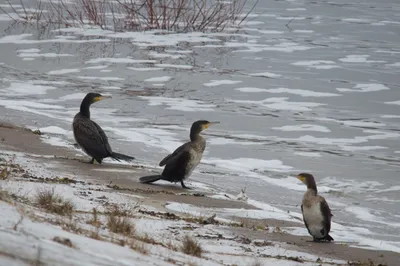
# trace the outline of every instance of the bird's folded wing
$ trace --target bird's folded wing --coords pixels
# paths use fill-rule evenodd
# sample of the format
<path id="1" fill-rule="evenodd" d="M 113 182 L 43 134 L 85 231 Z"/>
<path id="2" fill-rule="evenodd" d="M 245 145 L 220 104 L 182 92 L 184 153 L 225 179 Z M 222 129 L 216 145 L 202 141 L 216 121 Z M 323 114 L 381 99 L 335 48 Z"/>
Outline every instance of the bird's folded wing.
<path id="1" fill-rule="evenodd" d="M 331 215 L 331 211 L 327 202 L 323 198 L 320 203 L 320 209 L 322 214 L 324 218 L 324 227 L 327 228 L 328 232 L 330 230 L 331 222 L 330 224 L 332 213 Z"/>
<path id="2" fill-rule="evenodd" d="M 159 164 L 159 166 L 163 166 L 167 164 L 169 164 L 177 158 L 181 152 L 185 150 L 187 147 L 189 143 L 185 143 L 177 148 L 172 154 L 170 154 L 163 159 Z"/>
<path id="3" fill-rule="evenodd" d="M 109 144 L 108 139 L 105 133 L 99 125 L 93 121 L 92 121 L 93 123 L 96 127 L 100 137 L 101 137 L 102 142 L 105 146 L 105 147 L 109 153 L 110 154 L 112 154 L 113 153 L 110 145 Z"/>
<path id="4" fill-rule="evenodd" d="M 74 123 L 73 125 L 74 133 L 76 140 L 81 147 L 86 151 L 96 155 L 105 157 L 108 152 L 104 143 L 104 140 L 95 123 L 91 121 L 83 123 Z"/>

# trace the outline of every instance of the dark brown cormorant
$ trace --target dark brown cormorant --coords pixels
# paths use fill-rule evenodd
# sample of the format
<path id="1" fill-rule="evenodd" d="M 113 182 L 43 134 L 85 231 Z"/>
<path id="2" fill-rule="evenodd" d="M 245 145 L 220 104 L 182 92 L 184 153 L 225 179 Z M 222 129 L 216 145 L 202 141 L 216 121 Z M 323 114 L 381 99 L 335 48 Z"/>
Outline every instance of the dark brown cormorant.
<path id="1" fill-rule="evenodd" d="M 200 162 L 207 143 L 204 138 L 200 136 L 200 132 L 208 128 L 211 124 L 215 124 L 220 122 L 211 122 L 203 120 L 199 120 L 192 124 L 190 132 L 190 141 L 178 147 L 175 151 L 164 158 L 159 164 L 160 167 L 166 165 L 161 175 L 145 176 L 139 179 L 141 183 L 151 183 L 160 180 L 166 180 L 172 182 L 180 182 L 183 189 L 184 188 L 189 188 L 184 184 L 184 180 L 188 178 L 196 167 Z"/>
<path id="2" fill-rule="evenodd" d="M 75 115 L 72 126 L 73 128 L 74 137 L 76 141 L 86 154 L 93 158 L 89 163 L 93 164 L 95 159 L 100 165 L 105 157 L 110 157 L 118 161 L 122 160 L 129 161 L 133 160 L 135 158 L 133 157 L 113 152 L 108 142 L 108 139 L 105 133 L 98 124 L 90 119 L 90 105 L 105 98 L 111 98 L 111 96 L 103 96 L 97 93 L 88 93 L 82 101 L 80 108 L 80 112 Z"/>
<path id="3" fill-rule="evenodd" d="M 307 186 L 307 191 L 304 195 L 302 202 L 301 208 L 305 225 L 309 233 L 313 237 L 313 241 L 317 242 L 322 241 L 330 241 L 334 240 L 329 234 L 331 226 L 331 219 L 332 215 L 329 206 L 324 197 L 317 194 L 317 189 L 315 181 L 313 175 L 306 173 L 301 173 L 296 176 L 300 180 Z"/>

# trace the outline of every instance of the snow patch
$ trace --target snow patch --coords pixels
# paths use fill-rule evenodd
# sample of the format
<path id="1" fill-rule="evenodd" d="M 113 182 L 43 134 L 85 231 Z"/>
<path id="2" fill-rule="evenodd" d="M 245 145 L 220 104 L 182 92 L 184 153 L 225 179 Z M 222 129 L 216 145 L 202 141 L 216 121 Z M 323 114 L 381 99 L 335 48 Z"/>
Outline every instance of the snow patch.
<path id="1" fill-rule="evenodd" d="M 348 55 L 344 58 L 343 58 L 338 59 L 343 62 L 350 63 L 383 63 L 386 61 L 378 60 L 368 60 L 367 58 L 371 56 L 369 55 Z"/>
<path id="2" fill-rule="evenodd" d="M 167 109 L 193 112 L 198 111 L 213 111 L 216 106 L 212 104 L 207 104 L 202 101 L 196 100 L 190 100 L 182 98 L 176 98 L 156 97 L 144 96 L 140 96 L 138 97 L 149 101 L 149 106 L 156 106 L 165 105 L 169 106 Z"/>
<path id="3" fill-rule="evenodd" d="M 390 88 L 382 84 L 371 83 L 369 84 L 358 84 L 353 87 L 353 89 L 343 88 L 337 88 L 335 89 L 341 92 L 370 92 L 386 90 L 390 90 Z"/>
<path id="4" fill-rule="evenodd" d="M 302 124 L 300 125 L 290 125 L 279 127 L 273 127 L 272 129 L 283 131 L 308 131 L 323 132 L 328 133 L 326 132 L 331 132 L 328 128 L 323 126 L 317 125 L 306 124 Z"/>
<path id="5" fill-rule="evenodd" d="M 240 83 L 243 81 L 226 80 L 210 80 L 210 82 L 202 84 L 207 87 L 211 87 L 223 85 L 231 85 Z"/>
<path id="6" fill-rule="evenodd" d="M 167 82 L 171 80 L 173 78 L 169 76 L 162 76 L 160 77 L 156 77 L 150 78 L 143 80 L 146 82 Z"/>
<path id="7" fill-rule="evenodd" d="M 322 60 L 311 60 L 309 61 L 300 61 L 292 63 L 290 64 L 297 66 L 306 66 L 311 68 L 320 69 L 326 69 L 339 68 L 339 67 L 334 61 Z"/>
<path id="8" fill-rule="evenodd" d="M 260 73 L 257 73 L 249 74 L 250 76 L 259 77 L 274 78 L 278 78 L 282 76 L 283 75 L 277 74 L 276 74 L 268 72 L 264 72 Z"/>
<path id="9" fill-rule="evenodd" d="M 96 59 L 91 59 L 85 62 L 85 64 L 89 64 L 108 63 L 112 63 L 119 64 L 117 63 L 134 64 L 153 64 L 157 62 L 156 60 L 146 60 L 127 58 L 94 58 Z"/>
<path id="10" fill-rule="evenodd" d="M 40 132 L 44 133 L 57 134 L 65 135 L 69 132 L 68 131 L 62 128 L 55 126 L 47 126 L 49 127 L 45 127 L 39 128 Z"/>
<path id="11" fill-rule="evenodd" d="M 274 110 L 289 111 L 312 111 L 312 107 L 317 107 L 325 105 L 325 104 L 313 102 L 291 102 L 287 100 L 289 98 L 285 97 L 274 97 L 270 98 L 267 98 L 263 100 L 258 101 L 244 100 L 232 100 L 234 99 L 227 100 L 228 102 L 248 104 L 252 105 L 254 104 L 259 105 L 266 108 Z"/>
<path id="12" fill-rule="evenodd" d="M 78 69 L 63 69 L 61 70 L 54 70 L 47 72 L 47 74 L 52 75 L 60 75 L 72 73 L 77 73 L 81 71 Z"/>

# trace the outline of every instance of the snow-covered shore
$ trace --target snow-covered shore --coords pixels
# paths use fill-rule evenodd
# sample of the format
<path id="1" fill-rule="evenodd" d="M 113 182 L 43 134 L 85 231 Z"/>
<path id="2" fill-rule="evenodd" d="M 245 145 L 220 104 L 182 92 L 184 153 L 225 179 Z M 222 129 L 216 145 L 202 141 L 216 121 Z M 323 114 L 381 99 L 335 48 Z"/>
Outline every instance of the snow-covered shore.
<path id="1" fill-rule="evenodd" d="M 320 244 L 310 242 L 298 213 L 289 213 L 266 206 L 257 206 L 257 202 L 247 199 L 243 193 L 238 196 L 223 194 L 204 184 L 192 183 L 195 190 L 189 193 L 174 185 L 166 184 L 151 186 L 137 183 L 138 175 L 152 170 L 147 167 L 106 163 L 102 165 L 89 165 L 79 162 L 76 150 L 56 147 L 43 143 L 39 136 L 27 130 L 11 126 L 1 126 L 0 130 L 2 139 L 0 143 L 0 169 L 4 180 L 0 180 L 0 265 L 365 265 L 351 263 L 373 261 L 374 265 L 395 265 L 399 253 L 384 251 L 373 251 L 351 247 L 352 242 Z M 58 212 L 40 203 L 40 196 L 44 193 L 52 194 L 57 199 L 56 208 L 67 202 L 73 206 L 70 212 Z M 187 236 L 196 242 L 202 251 L 196 252 L 183 241 Z M 113 224 L 122 227 L 127 230 L 115 230 Z M 25 143 L 17 144 L 23 138 Z"/>

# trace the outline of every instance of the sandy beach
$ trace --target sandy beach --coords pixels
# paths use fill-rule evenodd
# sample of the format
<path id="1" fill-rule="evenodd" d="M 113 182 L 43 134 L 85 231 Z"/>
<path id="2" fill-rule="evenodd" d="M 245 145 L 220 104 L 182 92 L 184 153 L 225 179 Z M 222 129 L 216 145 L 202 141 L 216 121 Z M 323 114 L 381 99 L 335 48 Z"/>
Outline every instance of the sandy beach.
<path id="1" fill-rule="evenodd" d="M 210 186 L 189 182 L 194 190 L 184 190 L 177 184 L 171 184 L 162 182 L 152 185 L 139 184 L 137 180 L 140 176 L 154 173 L 160 170 L 136 164 L 116 164 L 107 160 L 101 165 L 92 165 L 81 162 L 89 159 L 73 147 L 58 147 L 47 144 L 42 141 L 46 136 L 4 122 L 0 126 L 0 169 L 4 169 L 0 183 L 0 187 L 3 194 L 0 206 L 2 213 L 12 213 L 0 217 L 1 239 L 9 239 L 0 243 L 0 259 L 2 265 L 21 265 L 16 262 L 22 261 L 28 265 L 80 265 L 65 261 L 62 256 L 51 251 L 57 248 L 75 250 L 70 252 L 90 254 L 82 245 L 85 241 L 95 241 L 97 245 L 111 245 L 115 248 L 123 248 L 123 255 L 136 257 L 136 262 L 141 261 L 140 265 L 396 265 L 400 265 L 400 254 L 389 251 L 352 247 L 355 243 L 350 243 L 337 241 L 332 243 L 313 243 L 310 236 L 304 236 L 289 233 L 305 227 L 298 214 L 284 213 L 294 219 L 277 219 L 247 217 L 243 213 L 262 213 L 264 210 L 248 202 L 245 197 L 221 194 Z M 91 215 L 94 208 L 105 215 L 107 209 L 114 204 L 130 210 L 129 219 L 135 224 L 136 236 L 128 236 L 110 232 L 106 220 L 101 220 L 97 230 L 99 237 L 95 239 L 88 233 L 97 229 L 84 222 Z M 68 218 L 43 210 L 35 204 L 35 192 L 44 187 L 49 188 L 53 187 L 57 193 L 71 200 L 75 207 L 73 213 Z M 184 234 L 189 234 L 201 244 L 204 253 L 199 257 L 186 255 L 179 250 Z M 70 247 L 49 240 L 58 235 L 37 234 L 28 223 L 40 224 L 45 228 L 54 228 L 59 235 L 68 233 L 68 239 L 73 243 Z M 12 248 L 11 241 L 17 242 L 33 236 L 37 243 L 43 242 L 40 254 L 21 252 Z M 126 265 L 121 261 L 109 260 L 100 265 Z M 75 225 L 74 229 L 70 226 L 61 226 L 59 221 L 64 219 Z M 136 245 L 126 249 L 127 244 L 131 238 L 135 240 Z M 88 265 L 96 265 L 95 259 L 85 258 Z M 17 209 L 23 218 L 11 215 Z M 96 252 L 104 254 L 103 247 Z M 50 241 L 53 246 L 46 251 Z M 35 258 L 43 264 L 35 264 Z M 164 226 L 154 226 L 153 222 Z"/>

